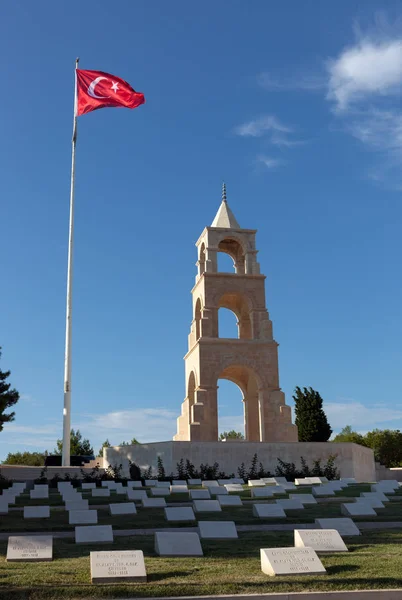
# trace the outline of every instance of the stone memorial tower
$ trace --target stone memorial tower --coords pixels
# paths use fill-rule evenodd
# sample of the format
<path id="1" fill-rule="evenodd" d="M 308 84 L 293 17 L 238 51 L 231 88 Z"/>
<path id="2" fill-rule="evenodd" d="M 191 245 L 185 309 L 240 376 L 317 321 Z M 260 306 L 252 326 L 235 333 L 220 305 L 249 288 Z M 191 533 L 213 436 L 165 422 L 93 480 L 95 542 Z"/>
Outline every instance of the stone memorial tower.
<path id="1" fill-rule="evenodd" d="M 185 357 L 186 397 L 182 405 L 182 413 L 178 420 L 178 432 L 174 437 L 174 441 L 192 441 L 209 442 L 218 440 L 217 379 L 227 379 L 237 384 L 243 395 L 245 431 L 245 441 L 276 442 L 298 442 L 297 427 L 291 423 L 291 411 L 279 386 L 277 342 L 273 339 L 272 326 L 265 304 L 265 276 L 260 273 L 255 242 L 256 230 L 242 229 L 228 206 L 225 185 L 222 187 L 222 202 L 211 226 L 205 228 L 196 244 L 198 251 L 198 272 L 192 293 L 193 301 L 193 318 L 189 338 L 189 350 Z M 236 315 L 238 322 L 238 339 L 219 338 L 218 311 L 220 307 L 229 309 Z M 225 252 L 233 259 L 235 273 L 217 272 L 217 252 Z"/>

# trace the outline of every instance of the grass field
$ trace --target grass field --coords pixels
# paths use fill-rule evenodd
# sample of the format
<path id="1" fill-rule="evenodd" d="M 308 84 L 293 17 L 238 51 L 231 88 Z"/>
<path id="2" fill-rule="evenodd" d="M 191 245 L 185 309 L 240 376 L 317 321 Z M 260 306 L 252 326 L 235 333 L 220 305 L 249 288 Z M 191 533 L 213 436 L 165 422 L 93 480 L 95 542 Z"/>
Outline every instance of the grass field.
<path id="1" fill-rule="evenodd" d="M 112 598 L 247 593 L 263 593 L 274 592 L 366 589 L 402 587 L 401 549 L 402 532 L 386 531 L 345 539 L 349 553 L 319 555 L 328 573 L 321 576 L 296 576 L 271 578 L 260 571 L 259 549 L 265 547 L 284 547 L 293 546 L 293 533 L 242 533 L 237 541 L 203 541 L 204 558 L 163 558 L 155 556 L 153 536 L 117 538 L 114 544 L 102 544 L 102 550 L 131 549 L 144 550 L 148 579 L 148 584 L 91 585 L 90 579 L 89 553 L 95 546 L 76 546 L 72 540 L 54 540 L 54 560 L 50 563 L 6 563 L 4 558 L 6 551 L 6 542 L 0 542 L 0 597 L 9 600 L 38 600 Z"/>

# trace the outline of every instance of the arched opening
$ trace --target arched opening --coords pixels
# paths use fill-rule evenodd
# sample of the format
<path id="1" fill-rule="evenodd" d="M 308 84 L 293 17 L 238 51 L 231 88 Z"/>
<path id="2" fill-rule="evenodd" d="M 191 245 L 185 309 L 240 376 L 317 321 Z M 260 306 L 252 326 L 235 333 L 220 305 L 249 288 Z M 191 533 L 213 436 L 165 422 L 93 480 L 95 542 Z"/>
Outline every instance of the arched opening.
<path id="1" fill-rule="evenodd" d="M 260 390 L 260 381 L 256 373 L 249 367 L 238 365 L 231 365 L 223 370 L 218 377 L 220 387 L 220 380 L 226 380 L 235 384 L 241 392 L 243 403 L 243 427 L 242 431 L 247 441 L 261 441 L 260 414 L 259 396 Z M 228 408 L 231 416 L 237 419 L 236 423 L 240 423 L 237 410 L 231 400 L 230 403 L 226 390 L 223 395 L 223 401 L 218 388 L 218 427 L 222 427 L 221 419 L 219 420 L 221 409 L 226 417 Z M 222 386 L 223 391 L 227 389 L 225 383 L 225 387 Z M 223 406 L 219 407 L 222 401 Z"/>
<path id="2" fill-rule="evenodd" d="M 235 261 L 231 256 L 226 253 L 222 252 L 217 252 L 217 271 L 223 273 L 235 273 L 236 269 L 235 268 Z"/>
<path id="3" fill-rule="evenodd" d="M 218 337 L 223 338 L 239 339 L 239 331 L 238 320 L 236 314 L 232 310 L 222 307 L 218 311 Z"/>
<path id="4" fill-rule="evenodd" d="M 251 304 L 247 298 L 238 292 L 226 292 L 220 299 L 218 304 L 219 308 L 218 315 L 218 325 L 219 337 L 236 337 L 240 339 L 253 339 L 252 323 L 250 314 L 251 310 Z M 236 336 L 232 335 L 228 336 L 221 333 L 222 329 L 220 320 L 223 313 L 221 310 L 222 308 L 227 309 L 233 313 L 234 313 L 237 318 L 238 331 Z"/>
<path id="5" fill-rule="evenodd" d="M 229 272 L 226 267 L 224 271 L 220 267 L 221 262 L 223 262 L 223 257 L 221 260 L 221 253 L 226 254 L 232 258 L 234 265 L 234 269 L 236 273 L 241 274 L 245 274 L 245 261 L 243 248 L 241 244 L 236 240 L 231 238 L 225 238 L 219 242 L 218 247 L 218 262 L 219 271 L 223 272 Z"/>
<path id="6" fill-rule="evenodd" d="M 238 432 L 244 437 L 245 433 L 244 428 L 244 413 L 243 394 L 239 386 L 231 381 L 222 378 L 218 380 L 218 428 L 219 436 L 225 432 L 228 433 L 232 431 Z"/>
<path id="7" fill-rule="evenodd" d="M 202 275 L 205 271 L 205 246 L 204 242 L 201 246 L 200 250 L 199 261 L 199 274 Z"/>
<path id="8" fill-rule="evenodd" d="M 192 371 L 190 374 L 188 382 L 187 396 L 189 400 L 189 403 L 190 407 L 194 404 L 195 400 L 195 394 L 196 384 L 194 372 Z"/>
<path id="9" fill-rule="evenodd" d="M 201 334 L 201 301 L 199 297 L 196 302 L 195 309 L 195 313 L 194 317 L 195 321 L 196 339 L 197 340 L 200 338 Z"/>

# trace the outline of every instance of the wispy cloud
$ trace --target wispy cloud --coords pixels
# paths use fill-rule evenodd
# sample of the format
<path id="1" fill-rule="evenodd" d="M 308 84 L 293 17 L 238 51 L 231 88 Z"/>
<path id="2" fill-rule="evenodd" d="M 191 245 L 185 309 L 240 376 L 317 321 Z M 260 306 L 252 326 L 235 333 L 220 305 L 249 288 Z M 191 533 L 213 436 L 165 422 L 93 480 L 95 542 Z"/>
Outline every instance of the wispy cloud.
<path id="1" fill-rule="evenodd" d="M 289 133 L 293 130 L 281 123 L 274 115 L 266 115 L 260 117 L 257 119 L 249 121 L 238 126 L 234 129 L 236 134 L 245 137 L 259 137 L 274 132 Z"/>
<path id="2" fill-rule="evenodd" d="M 324 409 L 328 417 L 328 420 L 334 430 L 338 430 L 342 428 L 347 424 L 351 425 L 355 428 L 370 430 L 369 429 L 375 427 L 385 427 L 385 424 L 395 421 L 402 421 L 402 403 L 395 408 L 391 408 L 387 405 L 366 406 L 360 402 L 353 400 L 344 399 L 338 402 L 328 402 L 324 404 Z"/>
<path id="3" fill-rule="evenodd" d="M 280 159 L 269 157 L 265 155 L 259 155 L 257 158 L 257 163 L 264 165 L 266 168 L 272 170 L 284 165 L 285 163 L 286 162 Z"/>
<path id="4" fill-rule="evenodd" d="M 329 61 L 327 66 L 329 77 L 327 98 L 335 103 L 337 109 L 341 111 L 348 109 L 350 105 L 376 95 L 384 96 L 400 92 L 402 81 L 402 39 L 373 40 L 367 37 L 360 40 L 353 46 L 343 50 L 337 58 Z"/>
<path id="5" fill-rule="evenodd" d="M 268 72 L 262 72 L 257 77 L 257 82 L 261 87 L 270 91 L 291 91 L 295 90 L 318 91 L 326 88 L 327 82 L 325 75 L 312 74 L 296 75 L 289 78 L 281 79 L 276 79 Z"/>

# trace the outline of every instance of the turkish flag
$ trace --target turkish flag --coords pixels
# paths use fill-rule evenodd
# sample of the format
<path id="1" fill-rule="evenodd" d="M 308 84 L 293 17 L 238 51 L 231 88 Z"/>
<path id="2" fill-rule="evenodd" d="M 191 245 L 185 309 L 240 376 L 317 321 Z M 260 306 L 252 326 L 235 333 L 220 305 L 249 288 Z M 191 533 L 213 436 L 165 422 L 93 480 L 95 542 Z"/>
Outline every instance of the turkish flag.
<path id="1" fill-rule="evenodd" d="M 134 90 L 127 82 L 120 78 L 102 71 L 82 70 L 76 69 L 77 85 L 77 103 L 76 112 L 77 116 L 82 115 L 94 110 L 105 107 L 120 107 L 135 108 L 146 102 L 143 94 Z"/>

